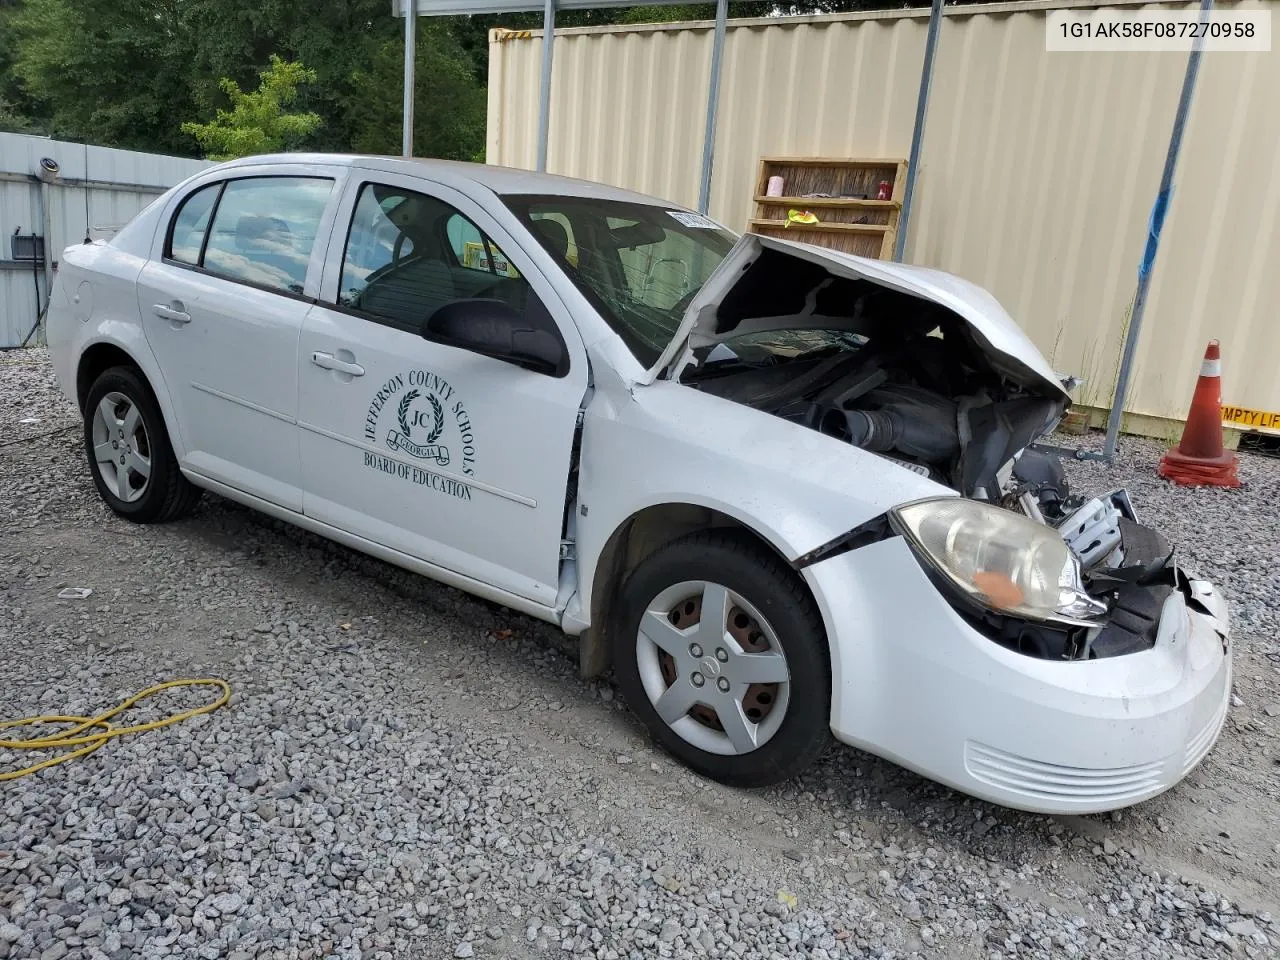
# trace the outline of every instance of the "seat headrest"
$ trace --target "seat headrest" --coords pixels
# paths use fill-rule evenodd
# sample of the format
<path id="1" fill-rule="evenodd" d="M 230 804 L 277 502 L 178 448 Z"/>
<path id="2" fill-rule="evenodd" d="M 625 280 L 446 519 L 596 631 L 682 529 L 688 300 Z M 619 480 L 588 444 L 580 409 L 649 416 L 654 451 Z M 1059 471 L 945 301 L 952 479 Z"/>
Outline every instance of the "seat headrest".
<path id="1" fill-rule="evenodd" d="M 568 233 L 564 225 L 557 220 L 549 219 L 541 219 L 533 221 L 535 228 L 545 241 L 550 250 L 557 255 L 563 258 L 567 256 L 569 241 Z"/>

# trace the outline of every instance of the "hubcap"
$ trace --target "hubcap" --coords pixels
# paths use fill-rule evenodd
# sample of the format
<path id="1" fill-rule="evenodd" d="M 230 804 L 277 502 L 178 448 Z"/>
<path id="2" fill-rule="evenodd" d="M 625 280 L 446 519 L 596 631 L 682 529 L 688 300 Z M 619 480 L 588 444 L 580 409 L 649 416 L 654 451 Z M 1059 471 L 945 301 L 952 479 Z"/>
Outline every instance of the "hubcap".
<path id="1" fill-rule="evenodd" d="M 746 754 L 760 747 L 776 733 L 786 715 L 790 676 L 784 652 L 774 630 L 748 601 L 722 585 L 704 581 L 687 581 L 669 587 L 652 600 L 641 619 L 635 652 L 643 687 L 659 716 L 683 739 L 699 749 L 722 755 Z"/>
<path id="2" fill-rule="evenodd" d="M 112 391 L 103 397 L 94 411 L 92 425 L 93 454 L 99 474 L 107 488 L 119 499 L 125 502 L 133 502 L 142 497 L 148 487 L 151 468 L 151 445 L 139 410 L 135 403 L 122 393 Z"/>

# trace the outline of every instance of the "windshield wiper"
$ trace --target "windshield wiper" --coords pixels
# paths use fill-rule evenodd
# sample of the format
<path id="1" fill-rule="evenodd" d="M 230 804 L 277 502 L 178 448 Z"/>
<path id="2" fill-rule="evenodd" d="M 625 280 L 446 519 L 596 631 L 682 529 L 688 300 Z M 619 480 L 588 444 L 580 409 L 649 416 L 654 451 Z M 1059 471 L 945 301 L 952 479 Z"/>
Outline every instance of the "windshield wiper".
<path id="1" fill-rule="evenodd" d="M 742 370 L 758 370 L 770 368 L 777 365 L 776 357 L 765 361 L 749 361 L 738 358 L 725 357 L 710 361 L 702 361 L 696 366 L 686 369 L 681 376 L 682 381 L 693 380 L 714 376 L 723 373 L 729 373 Z"/>

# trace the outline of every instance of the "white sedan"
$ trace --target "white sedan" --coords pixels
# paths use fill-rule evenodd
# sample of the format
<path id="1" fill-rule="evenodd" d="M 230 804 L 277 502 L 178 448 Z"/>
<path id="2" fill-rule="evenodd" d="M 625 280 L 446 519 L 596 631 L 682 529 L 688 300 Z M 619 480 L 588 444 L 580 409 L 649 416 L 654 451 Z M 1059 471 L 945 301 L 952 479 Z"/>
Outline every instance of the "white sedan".
<path id="1" fill-rule="evenodd" d="M 110 241 L 65 250 L 46 323 L 61 388 L 82 409 L 87 460 L 100 495 L 117 514 L 142 523 L 180 518 L 206 489 L 393 563 L 545 620 L 579 638 L 583 675 L 613 670 L 628 703 L 662 746 L 695 770 L 729 784 L 762 785 L 800 774 L 834 737 L 976 796 L 1029 811 L 1086 812 L 1129 806 L 1175 785 L 1211 748 L 1223 723 L 1232 684 L 1227 608 L 1214 587 L 1183 572 L 1160 535 L 1139 524 L 1125 492 L 1076 496 L 1056 460 L 1031 446 L 1069 407 L 1065 385 L 1002 309 L 984 290 L 940 272 L 731 232 L 686 208 L 597 184 L 486 166 L 353 156 L 291 155 L 243 159 L 206 170 L 159 198 Z"/>

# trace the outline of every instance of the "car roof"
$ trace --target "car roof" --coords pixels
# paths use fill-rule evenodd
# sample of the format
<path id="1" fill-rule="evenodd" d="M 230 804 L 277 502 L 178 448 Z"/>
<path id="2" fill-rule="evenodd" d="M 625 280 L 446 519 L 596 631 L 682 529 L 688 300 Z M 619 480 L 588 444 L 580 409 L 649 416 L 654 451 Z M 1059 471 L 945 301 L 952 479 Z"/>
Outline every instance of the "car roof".
<path id="1" fill-rule="evenodd" d="M 466 179 L 479 184 L 500 195 L 550 195 L 604 199 L 686 209 L 683 205 L 671 203 L 655 197 L 591 181 L 507 167 L 427 158 L 407 158 L 373 155 L 310 153 L 287 153 L 245 157 L 222 165 L 219 169 L 232 169 L 238 166 L 255 165 L 311 163 L 335 164 L 429 179 Z"/>

